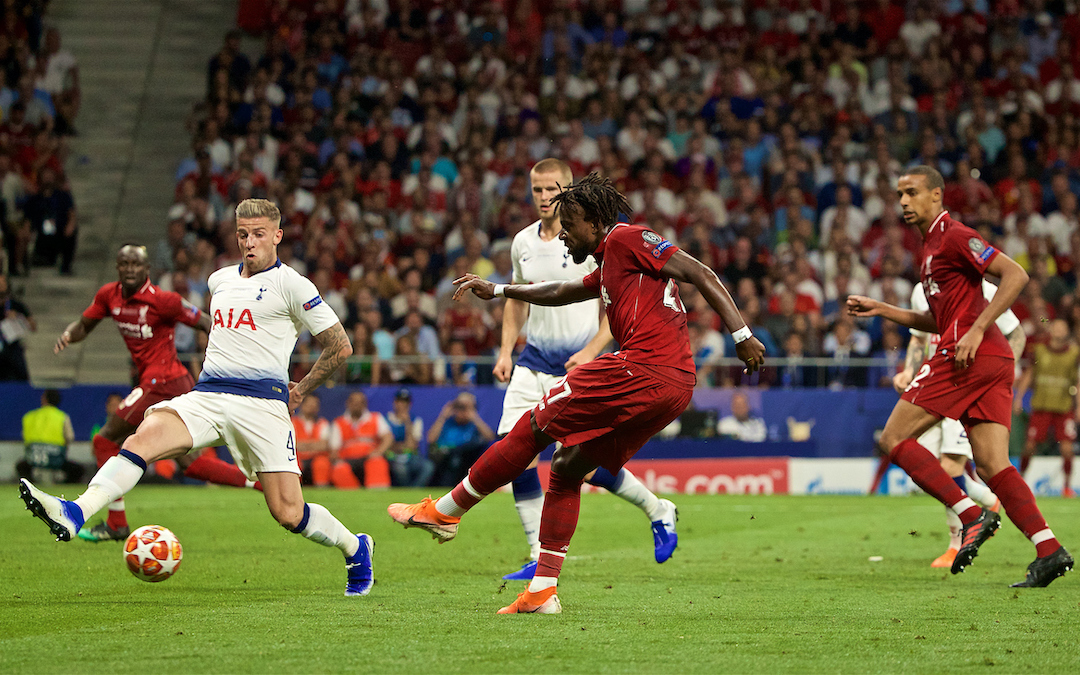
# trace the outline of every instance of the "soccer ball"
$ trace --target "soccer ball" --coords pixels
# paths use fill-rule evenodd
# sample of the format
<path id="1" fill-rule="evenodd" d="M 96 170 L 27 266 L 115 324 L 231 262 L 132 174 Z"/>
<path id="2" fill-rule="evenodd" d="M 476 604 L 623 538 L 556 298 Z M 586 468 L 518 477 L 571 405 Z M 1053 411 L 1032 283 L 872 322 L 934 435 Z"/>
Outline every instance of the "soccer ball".
<path id="1" fill-rule="evenodd" d="M 180 565 L 183 553 L 181 545 L 173 533 L 164 527 L 153 525 L 148 525 L 139 528 L 132 532 L 125 542 L 123 554 L 126 565 L 132 574 L 138 579 L 149 582 L 159 582 L 169 578 L 176 572 Z"/>

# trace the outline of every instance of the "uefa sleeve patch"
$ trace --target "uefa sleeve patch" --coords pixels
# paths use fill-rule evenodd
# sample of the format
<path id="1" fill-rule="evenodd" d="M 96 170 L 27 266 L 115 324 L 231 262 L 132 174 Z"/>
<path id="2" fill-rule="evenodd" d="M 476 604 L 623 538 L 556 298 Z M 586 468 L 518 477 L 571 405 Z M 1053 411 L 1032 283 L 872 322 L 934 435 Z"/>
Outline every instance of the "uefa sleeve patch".
<path id="1" fill-rule="evenodd" d="M 668 248 L 672 246 L 671 242 L 665 239 L 660 241 L 655 247 L 651 253 L 654 258 L 658 259 L 664 251 Z"/>
<path id="2" fill-rule="evenodd" d="M 317 295 L 312 299 L 308 301 L 303 304 L 303 310 L 309 310 L 319 305 L 323 302 L 321 296 Z"/>
<path id="3" fill-rule="evenodd" d="M 986 246 L 976 257 L 981 264 L 985 264 L 994 253 L 996 249 L 992 246 Z"/>

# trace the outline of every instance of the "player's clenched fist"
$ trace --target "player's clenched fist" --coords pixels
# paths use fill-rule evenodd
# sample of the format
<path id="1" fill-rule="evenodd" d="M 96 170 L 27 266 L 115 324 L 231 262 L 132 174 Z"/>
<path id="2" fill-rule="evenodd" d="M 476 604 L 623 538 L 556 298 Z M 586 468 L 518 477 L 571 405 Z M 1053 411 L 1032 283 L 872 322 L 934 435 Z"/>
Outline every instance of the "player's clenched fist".
<path id="1" fill-rule="evenodd" d="M 468 273 L 452 282 L 458 287 L 453 296 L 453 300 L 459 301 L 466 291 L 471 290 L 479 299 L 488 300 L 495 298 L 494 292 L 495 284 L 485 280 L 474 274 Z"/>
<path id="2" fill-rule="evenodd" d="M 746 364 L 744 372 L 748 373 L 757 371 L 764 365 L 764 359 L 765 349 L 762 343 L 755 337 L 751 337 L 736 344 L 736 351 L 738 358 Z"/>
<path id="3" fill-rule="evenodd" d="M 852 295 L 847 298 L 847 307 L 849 315 L 857 317 L 870 317 L 879 315 L 881 303 L 869 297 L 858 295 Z"/>

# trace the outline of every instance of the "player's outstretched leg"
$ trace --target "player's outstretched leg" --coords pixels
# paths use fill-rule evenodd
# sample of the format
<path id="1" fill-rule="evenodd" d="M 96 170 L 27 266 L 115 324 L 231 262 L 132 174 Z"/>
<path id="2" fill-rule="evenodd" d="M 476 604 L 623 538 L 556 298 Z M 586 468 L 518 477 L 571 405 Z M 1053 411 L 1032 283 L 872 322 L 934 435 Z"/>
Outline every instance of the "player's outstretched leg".
<path id="1" fill-rule="evenodd" d="M 961 547 L 952 563 L 951 570 L 954 575 L 968 566 L 977 554 L 979 548 L 996 530 L 1000 520 L 997 514 L 979 506 L 958 486 L 941 466 L 938 460 L 914 438 L 907 438 L 897 444 L 890 454 L 892 461 L 906 471 L 915 483 L 926 492 L 940 501 L 957 515 L 963 524 L 963 530 Z"/>
<path id="2" fill-rule="evenodd" d="M 678 537 L 676 529 L 677 515 L 677 507 L 669 500 L 659 498 L 641 483 L 631 472 L 623 468 L 615 476 L 601 466 L 586 480 L 589 484 L 602 487 L 640 508 L 650 520 L 654 541 L 654 556 L 657 563 L 664 563 L 672 556 L 678 544 Z"/>
<path id="3" fill-rule="evenodd" d="M 395 503 L 388 506 L 388 514 L 397 522 L 407 528 L 414 527 L 426 530 L 442 543 L 455 537 L 461 516 L 478 503 L 486 496 L 519 476 L 542 450 L 553 442 L 551 438 L 534 427 L 531 414 L 522 416 L 509 434 L 488 448 L 470 469 L 468 475 L 453 490 L 437 500 L 426 498 L 416 504 Z"/>
<path id="4" fill-rule="evenodd" d="M 127 450 L 122 450 L 118 456 L 110 458 L 96 474 L 83 494 L 74 501 L 57 498 L 40 490 L 24 479 L 20 485 L 20 495 L 29 510 L 49 526 L 50 532 L 60 541 L 71 541 L 86 520 L 108 504 L 121 497 L 138 483 L 146 468 L 146 463 L 141 457 Z"/>

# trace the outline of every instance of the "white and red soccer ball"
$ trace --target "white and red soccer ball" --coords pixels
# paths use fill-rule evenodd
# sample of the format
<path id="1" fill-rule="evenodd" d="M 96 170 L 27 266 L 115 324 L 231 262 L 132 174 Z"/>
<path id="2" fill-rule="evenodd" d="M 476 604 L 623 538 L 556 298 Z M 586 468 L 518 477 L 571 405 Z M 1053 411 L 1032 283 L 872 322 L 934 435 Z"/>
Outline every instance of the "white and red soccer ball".
<path id="1" fill-rule="evenodd" d="M 148 525 L 139 528 L 132 532 L 125 542 L 123 554 L 126 565 L 131 573 L 138 579 L 152 583 L 163 581 L 173 575 L 180 566 L 183 554 L 182 547 L 175 535 L 168 529 L 155 525 Z"/>

